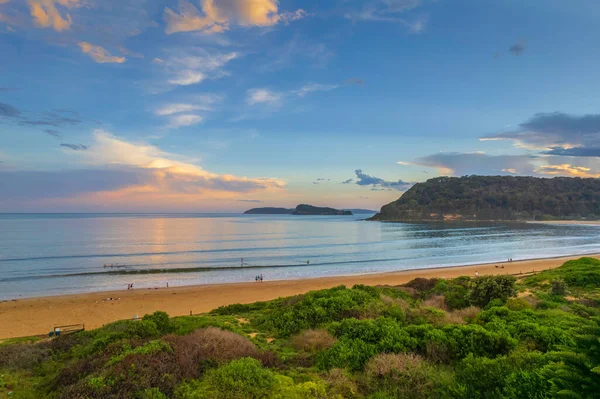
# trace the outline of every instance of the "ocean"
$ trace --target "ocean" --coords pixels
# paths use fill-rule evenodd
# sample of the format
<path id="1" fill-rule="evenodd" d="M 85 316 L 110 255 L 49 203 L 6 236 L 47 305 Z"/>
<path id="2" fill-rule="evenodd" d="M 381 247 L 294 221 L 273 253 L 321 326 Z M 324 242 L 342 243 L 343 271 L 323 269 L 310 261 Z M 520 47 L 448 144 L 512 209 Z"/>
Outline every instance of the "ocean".
<path id="1" fill-rule="evenodd" d="M 6 299 L 123 289 L 132 282 L 135 288 L 170 287 L 188 285 L 254 281 L 255 276 L 262 274 L 265 280 L 293 279 L 394 271 L 411 269 L 506 261 L 508 257 L 516 260 L 600 252 L 600 226 L 582 225 L 552 225 L 509 223 L 425 223 L 413 224 L 369 222 L 361 220 L 371 215 L 335 216 L 252 215 L 225 214 L 0 214 L 0 299 Z"/>

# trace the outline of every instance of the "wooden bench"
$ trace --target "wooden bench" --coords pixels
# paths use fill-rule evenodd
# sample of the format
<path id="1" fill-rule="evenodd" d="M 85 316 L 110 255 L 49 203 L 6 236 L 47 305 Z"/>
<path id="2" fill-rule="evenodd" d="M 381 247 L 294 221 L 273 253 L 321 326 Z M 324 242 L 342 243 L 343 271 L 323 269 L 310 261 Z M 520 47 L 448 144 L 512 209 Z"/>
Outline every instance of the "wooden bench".
<path id="1" fill-rule="evenodd" d="M 53 336 L 57 337 L 61 335 L 69 334 L 78 332 L 86 330 L 85 329 L 85 327 L 83 323 L 79 323 L 81 324 L 64 325 L 60 326 L 55 326 L 53 330 L 50 334 L 50 336 Z"/>

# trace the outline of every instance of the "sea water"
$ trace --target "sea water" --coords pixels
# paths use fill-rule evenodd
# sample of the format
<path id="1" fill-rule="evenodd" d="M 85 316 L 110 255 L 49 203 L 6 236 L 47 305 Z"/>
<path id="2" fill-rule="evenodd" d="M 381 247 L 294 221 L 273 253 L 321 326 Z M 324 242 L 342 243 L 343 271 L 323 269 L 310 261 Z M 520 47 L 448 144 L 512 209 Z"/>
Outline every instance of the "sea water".
<path id="1" fill-rule="evenodd" d="M 334 216 L 255 215 L 220 214 L 0 214 L 0 299 L 5 299 L 121 289 L 132 283 L 135 288 L 171 287 L 187 285 L 254 281 L 255 276 L 262 275 L 265 280 L 294 279 L 395 271 L 411 269 L 505 261 L 509 258 L 516 260 L 600 252 L 600 226 L 582 225 L 551 225 L 516 223 L 385 223 L 363 221 L 370 215 Z"/>

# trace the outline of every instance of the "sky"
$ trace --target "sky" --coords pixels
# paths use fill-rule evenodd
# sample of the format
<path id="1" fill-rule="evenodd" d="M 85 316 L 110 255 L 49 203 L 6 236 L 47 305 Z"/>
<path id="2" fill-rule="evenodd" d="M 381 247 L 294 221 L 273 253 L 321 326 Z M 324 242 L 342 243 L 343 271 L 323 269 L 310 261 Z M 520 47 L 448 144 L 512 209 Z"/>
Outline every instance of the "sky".
<path id="1" fill-rule="evenodd" d="M 437 176 L 510 175 L 600 177 L 600 50 L 600 5 L 597 0 L 328 0 L 0 0 L 0 212 L 237 212 L 260 205 L 293 207 L 301 203 L 332 207 L 377 209 L 398 197 L 412 185 Z"/>

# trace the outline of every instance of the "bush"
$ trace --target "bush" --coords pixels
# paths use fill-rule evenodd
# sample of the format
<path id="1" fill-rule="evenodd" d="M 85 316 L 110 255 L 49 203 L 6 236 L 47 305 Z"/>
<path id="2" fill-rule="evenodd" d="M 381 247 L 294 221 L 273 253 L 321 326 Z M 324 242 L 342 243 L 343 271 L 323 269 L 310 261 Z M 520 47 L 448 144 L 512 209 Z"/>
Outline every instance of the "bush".
<path id="1" fill-rule="evenodd" d="M 405 398 L 425 398 L 430 397 L 432 389 L 434 385 L 430 378 L 430 369 L 426 362 L 420 357 L 413 354 L 380 354 L 372 358 L 365 367 L 365 372 L 368 377 L 368 382 L 372 390 L 377 390 L 385 393 L 392 397 Z"/>
<path id="2" fill-rule="evenodd" d="M 323 329 L 319 330 L 311 330 L 313 329 L 304 331 L 293 338 L 292 343 L 297 350 L 302 350 L 308 352 L 317 352 L 330 348 L 337 340 L 328 331 Z"/>
<path id="3" fill-rule="evenodd" d="M 379 294 L 376 288 L 365 289 L 361 286 L 357 286 L 352 289 L 347 289 L 344 285 L 327 290 L 313 291 L 303 295 L 279 301 L 279 303 L 273 303 L 273 309 L 255 320 L 255 325 L 276 332 L 281 336 L 286 337 L 304 330 L 317 327 L 329 322 L 357 316 L 362 308 L 370 302 L 379 301 Z"/>
<path id="4" fill-rule="evenodd" d="M 144 389 L 146 390 L 140 392 L 137 396 L 140 399 L 168 399 L 168 397 L 159 390 L 156 388 L 153 388 L 149 389 Z"/>
<path id="5" fill-rule="evenodd" d="M 216 369 L 209 370 L 206 374 L 202 382 L 192 382 L 184 385 L 177 390 L 177 397 L 184 399 L 199 399 L 203 398 L 212 399 L 256 399 L 268 397 L 276 382 L 274 374 L 268 370 L 263 368 L 257 360 L 250 358 L 242 358 L 231 362 Z"/>
<path id="6" fill-rule="evenodd" d="M 378 352 L 377 346 L 358 339 L 349 339 L 345 338 L 339 340 L 330 348 L 324 352 L 320 352 L 317 356 L 317 367 L 324 370 L 328 370 L 334 368 L 346 368 L 352 371 L 357 371 L 362 370 L 366 362 L 374 355 Z"/>
<path id="7" fill-rule="evenodd" d="M 473 304 L 484 307 L 493 300 L 496 299 L 504 303 L 508 298 L 516 296 L 517 292 L 515 287 L 516 279 L 514 276 L 504 275 L 498 275 L 494 276 L 483 276 L 473 280 L 473 284 L 470 296 L 470 300 Z"/>
<path id="8" fill-rule="evenodd" d="M 405 284 L 405 286 L 414 289 L 418 291 L 422 294 L 434 289 L 438 283 L 439 279 L 435 278 L 430 278 L 430 279 L 418 277 L 412 280 Z"/>
<path id="9" fill-rule="evenodd" d="M 133 323 L 129 331 L 131 335 L 136 336 L 140 338 L 144 338 L 157 337 L 160 335 L 159 331 L 156 325 L 153 321 L 147 319 L 145 320 L 141 320 Z"/>
<path id="10" fill-rule="evenodd" d="M 198 376 L 202 369 L 212 366 L 226 363 L 233 360 L 248 357 L 261 359 L 265 358 L 252 342 L 247 338 L 235 333 L 213 327 L 198 330 L 191 334 L 184 336 L 169 335 L 164 338 L 174 348 L 178 366 L 181 369 L 184 376 L 191 378 Z"/>
<path id="11" fill-rule="evenodd" d="M 481 326 L 477 325 L 447 325 L 441 328 L 434 328 L 431 326 L 419 326 L 420 328 L 411 327 L 406 329 L 418 340 L 418 346 L 420 353 L 424 354 L 429 359 L 436 362 L 449 363 L 462 359 L 471 354 L 493 358 L 497 356 L 506 354 L 516 347 L 517 341 L 505 332 L 502 331 L 496 332 L 489 331 Z"/>
<path id="12" fill-rule="evenodd" d="M 168 314 L 161 311 L 157 311 L 152 314 L 147 314 L 143 317 L 142 321 L 152 321 L 156 326 L 160 334 L 165 334 L 171 332 L 171 328 L 170 321 Z"/>
<path id="13" fill-rule="evenodd" d="M 50 357 L 51 352 L 47 344 L 43 343 L 36 343 L 32 344 L 28 343 L 19 343 L 21 344 L 8 345 L 0 347 L 0 369 L 3 368 L 10 370 L 32 370 L 36 365 Z"/>
<path id="14" fill-rule="evenodd" d="M 559 278 L 557 279 L 552 280 L 551 291 L 551 295 L 561 296 L 565 295 L 567 291 L 567 287 L 566 282 L 562 279 Z"/>

